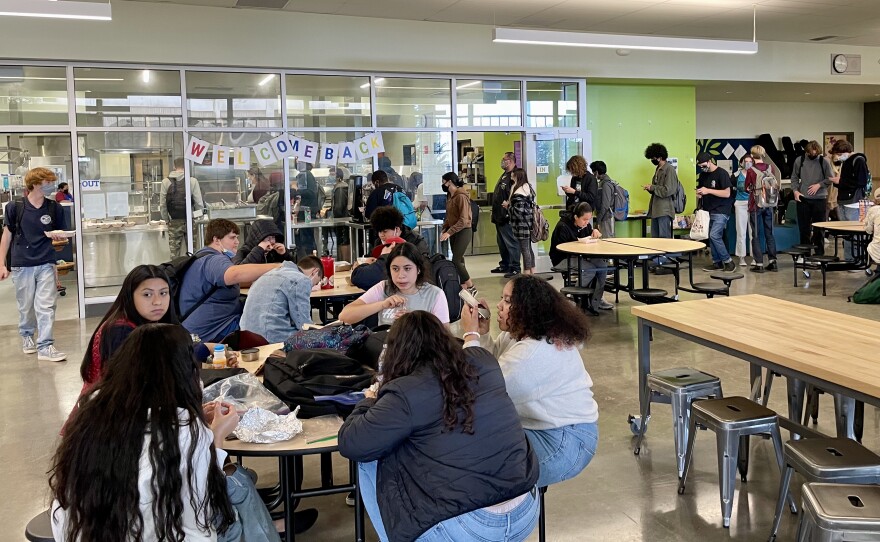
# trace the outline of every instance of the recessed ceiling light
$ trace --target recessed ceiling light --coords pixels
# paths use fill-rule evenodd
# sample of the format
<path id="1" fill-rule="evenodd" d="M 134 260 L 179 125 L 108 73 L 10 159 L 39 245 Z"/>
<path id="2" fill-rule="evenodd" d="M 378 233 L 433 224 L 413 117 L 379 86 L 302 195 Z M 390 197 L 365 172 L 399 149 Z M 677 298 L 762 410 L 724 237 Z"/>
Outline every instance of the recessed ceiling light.
<path id="1" fill-rule="evenodd" d="M 725 94 L 731 94 L 734 92 L 730 91 L 726 91 Z"/>
<path id="2" fill-rule="evenodd" d="M 809 92 L 804 92 L 804 95 L 811 95 L 811 93 Z"/>
<path id="3" fill-rule="evenodd" d="M 143 70 L 142 75 L 142 79 L 144 83 L 148 83 L 150 82 L 151 74 L 150 70 Z"/>

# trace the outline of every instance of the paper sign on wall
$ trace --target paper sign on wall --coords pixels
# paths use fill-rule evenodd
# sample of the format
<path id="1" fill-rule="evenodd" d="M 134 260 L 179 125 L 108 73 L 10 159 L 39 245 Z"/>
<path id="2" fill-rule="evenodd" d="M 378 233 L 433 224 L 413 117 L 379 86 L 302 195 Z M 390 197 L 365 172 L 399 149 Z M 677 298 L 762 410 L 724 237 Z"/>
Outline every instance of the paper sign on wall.
<path id="1" fill-rule="evenodd" d="M 94 194 L 82 194 L 82 210 L 84 219 L 103 219 L 107 217 L 106 210 L 106 205 L 105 194 L 101 193 Z"/>
<path id="2" fill-rule="evenodd" d="M 231 153 L 232 148 L 224 146 L 215 145 L 213 149 L 212 159 L 212 163 L 214 166 L 218 166 L 222 165 L 225 166 L 229 165 L 229 160 Z"/>
<path id="3" fill-rule="evenodd" d="M 208 142 L 199 139 L 193 136 L 192 135 L 186 149 L 185 158 L 199 164 L 202 164 L 210 146 Z"/>
<path id="4" fill-rule="evenodd" d="M 108 216 L 121 217 L 128 216 L 130 212 L 129 207 L 128 192 L 108 192 L 106 195 L 107 209 L 106 211 Z"/>
<path id="5" fill-rule="evenodd" d="M 321 165 L 326 166 L 332 166 L 336 165 L 337 161 L 337 156 L 339 145 L 335 144 L 323 144 L 321 147 L 320 157 L 320 161 Z"/>
<path id="6" fill-rule="evenodd" d="M 234 157 L 233 168 L 240 170 L 245 170 L 250 168 L 250 153 L 251 149 L 248 147 L 236 147 L 234 150 Z"/>
<path id="7" fill-rule="evenodd" d="M 272 145 L 269 143 L 263 143 L 253 147 L 254 153 L 260 166 L 265 167 L 270 165 L 278 161 L 272 149 Z"/>
<path id="8" fill-rule="evenodd" d="M 290 139 L 286 134 L 274 138 L 269 142 L 275 155 L 279 160 L 293 156 L 293 151 Z"/>
<path id="9" fill-rule="evenodd" d="M 94 179 L 90 180 L 86 179 L 82 179 L 80 182 L 81 186 L 81 191 L 101 191 L 101 183 L 100 179 Z"/>
<path id="10" fill-rule="evenodd" d="M 338 160 L 339 163 L 348 164 L 353 164 L 358 161 L 354 143 L 339 143 L 338 152 L 339 153 Z"/>
<path id="11" fill-rule="evenodd" d="M 365 136 L 354 141 L 353 143 L 355 147 L 356 155 L 359 161 L 364 160 L 371 157 L 370 150 L 369 141 L 369 137 Z"/>

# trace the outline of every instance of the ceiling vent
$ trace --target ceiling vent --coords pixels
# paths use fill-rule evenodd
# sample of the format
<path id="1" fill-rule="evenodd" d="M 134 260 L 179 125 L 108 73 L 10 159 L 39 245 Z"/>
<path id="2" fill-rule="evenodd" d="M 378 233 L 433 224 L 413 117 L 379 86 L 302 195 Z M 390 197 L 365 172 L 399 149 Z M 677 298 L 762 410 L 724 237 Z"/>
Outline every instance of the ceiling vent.
<path id="1" fill-rule="evenodd" d="M 827 36 L 823 36 L 812 38 L 809 40 L 815 42 L 819 42 L 826 41 L 839 38 L 839 36 L 833 35 L 829 35 Z"/>
<path id="2" fill-rule="evenodd" d="M 238 0 L 235 7 L 248 8 L 280 9 L 283 9 L 289 2 L 289 0 Z"/>

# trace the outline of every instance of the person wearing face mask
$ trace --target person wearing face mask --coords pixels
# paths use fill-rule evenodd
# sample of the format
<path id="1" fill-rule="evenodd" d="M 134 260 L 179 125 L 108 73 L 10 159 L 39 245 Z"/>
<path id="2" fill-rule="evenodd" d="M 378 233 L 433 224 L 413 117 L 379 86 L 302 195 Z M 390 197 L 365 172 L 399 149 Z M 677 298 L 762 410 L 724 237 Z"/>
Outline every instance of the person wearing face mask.
<path id="1" fill-rule="evenodd" d="M 278 263 L 234 265 L 232 261 L 239 243 L 239 228 L 235 223 L 224 219 L 213 219 L 206 225 L 204 247 L 196 253 L 197 258 L 185 272 L 180 289 L 179 308 L 182 315 L 192 311 L 182 323 L 190 332 L 199 336 L 203 342 L 221 342 L 223 338 L 238 329 L 243 307 L 239 299 L 241 283 L 252 283 L 266 273 L 279 267 Z"/>
<path id="2" fill-rule="evenodd" d="M 861 153 L 853 153 L 853 145 L 844 139 L 835 142 L 832 148 L 832 153 L 837 154 L 842 165 L 839 175 L 829 180 L 838 186 L 838 218 L 842 221 L 859 221 L 859 210 L 857 206 L 851 207 L 847 206 L 859 201 L 865 197 L 865 190 L 869 176 L 866 157 Z M 852 245 L 850 241 L 844 241 L 844 255 L 847 262 L 853 262 Z"/>
<path id="3" fill-rule="evenodd" d="M 745 189 L 745 184 L 747 172 L 754 164 L 752 157 L 747 154 L 740 159 L 740 167 L 736 174 L 735 181 L 735 191 L 734 210 L 736 225 L 735 223 L 737 237 L 736 241 L 735 254 L 739 259 L 739 265 L 744 267 L 748 265 L 746 260 L 747 248 L 747 238 L 753 235 L 749 223 L 749 213 L 748 209 L 749 193 Z"/>
<path id="4" fill-rule="evenodd" d="M 2 236 L 0 240 L 0 281 L 12 276 L 19 313 L 19 332 L 22 342 L 22 351 L 26 354 L 36 353 L 39 361 L 63 361 L 67 356 L 55 348 L 53 334 L 57 294 L 55 268 L 56 257 L 52 241 L 60 241 L 66 238 L 49 232 L 65 229 L 66 223 L 62 206 L 50 197 L 54 190 L 57 179 L 55 174 L 47 168 L 34 168 L 27 172 L 25 179 L 27 194 L 23 201 L 6 203 Z"/>
<path id="5" fill-rule="evenodd" d="M 442 190 L 448 195 L 446 216 L 444 221 L 440 242 L 450 240 L 452 252 L 452 260 L 459 272 L 462 288 L 472 288 L 473 284 L 465 264 L 464 256 L 473 239 L 472 220 L 472 212 L 470 192 L 465 186 L 464 179 L 459 178 L 454 172 L 448 172 L 442 176 Z"/>
<path id="6" fill-rule="evenodd" d="M 710 272 L 722 270 L 728 272 L 734 271 L 736 266 L 729 254 L 724 237 L 728 220 L 730 216 L 732 202 L 730 198 L 731 184 L 729 175 L 726 170 L 718 167 L 714 162 L 712 155 L 707 152 L 700 152 L 697 157 L 697 164 L 701 171 L 696 192 L 701 209 L 709 213 L 710 217 L 709 232 L 709 241 L 713 262 L 713 266 L 703 269 Z"/>
<path id="7" fill-rule="evenodd" d="M 55 194 L 55 200 L 60 203 L 66 201 L 72 202 L 73 198 L 69 190 L 69 184 L 65 182 L 61 182 L 58 186 L 58 190 Z"/>
<path id="8" fill-rule="evenodd" d="M 816 255 L 824 255 L 824 244 L 820 230 L 813 231 L 812 223 L 827 221 L 826 202 L 828 195 L 827 187 L 831 184 L 830 180 L 834 175 L 831 165 L 821 154 L 821 147 L 817 141 L 810 141 L 805 148 L 805 154 L 795 159 L 792 169 L 791 182 L 794 197 L 796 201 L 798 226 L 801 244 L 812 244 Z"/>
<path id="9" fill-rule="evenodd" d="M 295 331 L 303 329 L 303 325 L 312 323 L 310 297 L 312 289 L 320 283 L 324 277 L 323 266 L 319 258 L 315 256 L 306 256 L 295 263 L 288 261 L 283 262 L 281 266 L 263 275 L 251 285 L 240 322 L 240 329 L 262 335 L 269 343 L 283 342 Z"/>
<path id="10" fill-rule="evenodd" d="M 492 204 L 491 221 L 496 227 L 496 240 L 499 248 L 501 259 L 498 266 L 490 271 L 492 273 L 503 273 L 506 279 L 520 274 L 520 252 L 519 243 L 510 224 L 509 203 L 513 182 L 511 176 L 516 166 L 515 154 L 509 151 L 503 155 L 500 165 L 503 172 L 496 185 L 493 193 Z"/>
<path id="11" fill-rule="evenodd" d="M 656 167 L 651 183 L 642 188 L 651 194 L 648 215 L 651 219 L 651 236 L 657 238 L 672 238 L 672 221 L 675 215 L 673 199 L 679 185 L 679 181 L 675 168 L 667 162 L 668 152 L 665 146 L 659 143 L 653 143 L 646 148 L 644 155 Z"/>

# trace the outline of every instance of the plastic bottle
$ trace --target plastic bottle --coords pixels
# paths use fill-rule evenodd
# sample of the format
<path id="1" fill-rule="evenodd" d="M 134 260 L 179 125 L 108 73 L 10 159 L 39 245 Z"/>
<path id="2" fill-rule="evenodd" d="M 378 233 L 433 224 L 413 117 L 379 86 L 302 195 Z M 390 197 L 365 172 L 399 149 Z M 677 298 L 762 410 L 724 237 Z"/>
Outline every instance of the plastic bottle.
<path id="1" fill-rule="evenodd" d="M 304 222 L 306 223 L 310 223 L 311 221 L 311 212 L 310 208 L 306 208 L 305 210 L 304 208 Z"/>
<path id="2" fill-rule="evenodd" d="M 226 368 L 227 364 L 226 357 L 225 345 L 216 345 L 214 349 L 213 356 L 212 365 L 214 369 L 222 369 Z"/>

